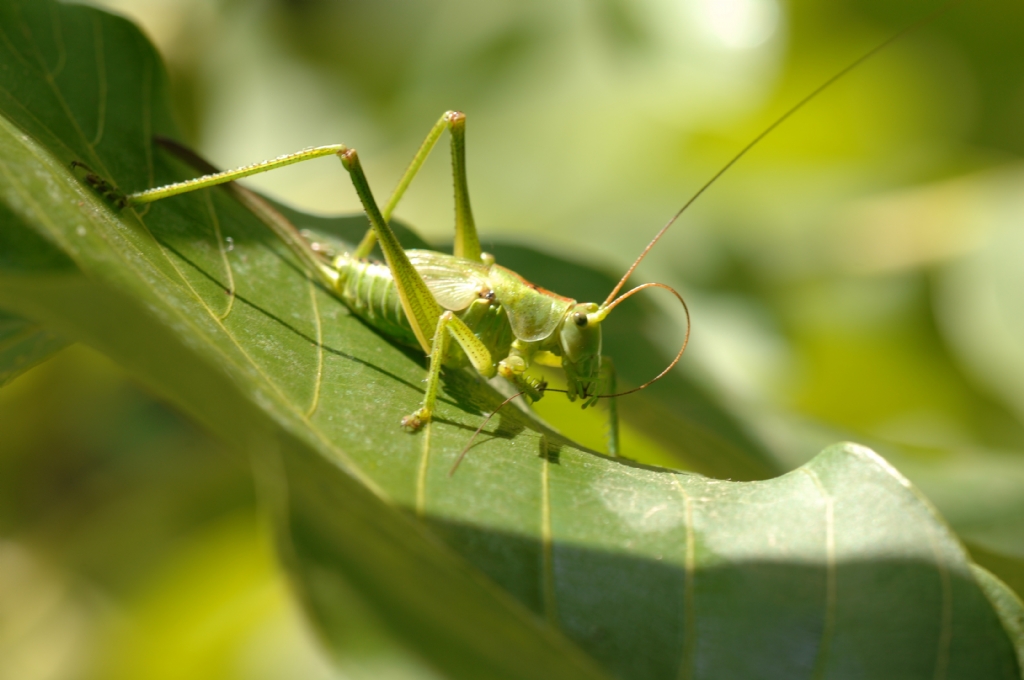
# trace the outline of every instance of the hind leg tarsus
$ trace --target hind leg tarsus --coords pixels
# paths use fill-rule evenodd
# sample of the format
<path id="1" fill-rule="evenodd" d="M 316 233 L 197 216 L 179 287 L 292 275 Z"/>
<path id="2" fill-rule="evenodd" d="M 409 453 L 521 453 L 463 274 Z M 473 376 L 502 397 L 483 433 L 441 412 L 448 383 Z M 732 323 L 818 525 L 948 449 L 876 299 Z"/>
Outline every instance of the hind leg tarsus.
<path id="1" fill-rule="evenodd" d="M 128 200 L 127 196 L 111 183 L 94 172 L 89 166 L 82 162 L 76 160 L 71 162 L 70 167 L 73 172 L 82 171 L 82 179 L 97 193 L 109 203 L 118 209 L 124 209 L 128 204 Z"/>

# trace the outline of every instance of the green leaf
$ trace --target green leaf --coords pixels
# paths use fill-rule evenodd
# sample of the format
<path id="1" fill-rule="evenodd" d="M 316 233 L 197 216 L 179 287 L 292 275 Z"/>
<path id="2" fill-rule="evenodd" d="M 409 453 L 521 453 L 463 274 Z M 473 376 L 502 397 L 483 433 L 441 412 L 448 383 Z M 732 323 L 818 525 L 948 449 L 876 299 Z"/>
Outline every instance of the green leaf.
<path id="1" fill-rule="evenodd" d="M 420 352 L 396 346 L 351 315 L 340 302 L 311 283 L 268 229 L 221 190 L 163 200 L 144 212 L 116 212 L 67 169 L 72 161 L 86 162 L 96 174 L 130 192 L 190 174 L 151 144 L 153 134 L 173 135 L 163 74 L 152 48 L 129 23 L 93 10 L 38 0 L 0 0 L 0 196 L 9 243 L 31 244 L 5 257 L 0 273 L 0 307 L 104 351 L 252 459 L 260 489 L 275 511 L 279 544 L 304 603 L 342 667 L 354 676 L 375 677 L 372 667 L 358 662 L 360 634 L 454 678 L 679 678 L 727 677 L 1016 678 L 1019 674 L 1013 643 L 955 536 L 906 480 L 872 452 L 854 445 L 834 445 L 798 471 L 764 482 L 726 482 L 609 459 L 575 446 L 515 409 L 503 410 L 453 478 L 446 472 L 483 414 L 499 404 L 499 395 L 467 372 L 448 375 L 434 424 L 414 437 L 397 425 L 421 400 L 424 363 Z M 743 438 L 718 421 L 702 423 L 685 410 L 675 417 L 693 424 L 677 436 L 711 431 L 700 445 L 708 452 L 744 449 Z"/>
<path id="2" fill-rule="evenodd" d="M 983 568 L 975 565 L 972 569 L 976 579 L 998 613 L 1005 629 L 1015 643 L 1017 659 L 1019 667 L 1024 668 L 1024 603 L 1016 593 L 991 573 Z"/>
<path id="3" fill-rule="evenodd" d="M 0 388 L 21 374 L 49 358 L 69 344 L 63 337 L 39 324 L 0 310 Z M 71 263 L 65 256 L 37 233 L 28 229 L 0 228 L 0 268 L 9 271 L 38 268 L 71 268 Z M 0 225 L 13 225 L 18 217 L 9 211 L 5 203 L 0 203 Z"/>
<path id="4" fill-rule="evenodd" d="M 981 545 L 965 542 L 972 558 L 978 566 L 982 567 L 997 577 L 1020 597 L 1020 593 L 1024 593 L 1024 556 L 997 552 Z"/>

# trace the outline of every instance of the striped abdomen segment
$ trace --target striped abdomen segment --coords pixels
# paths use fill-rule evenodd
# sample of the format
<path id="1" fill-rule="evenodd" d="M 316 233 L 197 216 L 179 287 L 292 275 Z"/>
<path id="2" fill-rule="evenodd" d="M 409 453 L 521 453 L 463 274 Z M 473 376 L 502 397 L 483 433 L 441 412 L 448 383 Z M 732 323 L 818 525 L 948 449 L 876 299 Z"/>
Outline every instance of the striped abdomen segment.
<path id="1" fill-rule="evenodd" d="M 441 307 L 449 309 L 457 303 L 462 305 L 454 312 L 485 345 L 496 360 L 507 356 L 514 337 L 506 310 L 493 297 L 475 274 L 473 267 L 451 256 L 425 251 L 409 251 L 415 258 L 417 271 L 424 275 L 433 295 L 441 294 Z M 414 348 L 420 345 L 404 312 L 393 276 L 386 264 L 363 260 L 353 260 L 341 255 L 333 261 L 340 275 L 337 287 L 338 294 L 351 310 L 384 335 Z M 468 364 L 468 359 L 455 342 L 449 342 L 444 361 L 445 366 L 456 367 Z M 434 329 L 429 329 L 428 335 L 433 335 Z"/>
<path id="2" fill-rule="evenodd" d="M 390 270 L 385 264 L 363 260 L 346 260 L 339 263 L 336 259 L 335 266 L 341 275 L 338 285 L 337 293 L 351 310 L 376 329 L 395 340 L 414 347 L 420 346 L 403 311 L 395 282 Z"/>

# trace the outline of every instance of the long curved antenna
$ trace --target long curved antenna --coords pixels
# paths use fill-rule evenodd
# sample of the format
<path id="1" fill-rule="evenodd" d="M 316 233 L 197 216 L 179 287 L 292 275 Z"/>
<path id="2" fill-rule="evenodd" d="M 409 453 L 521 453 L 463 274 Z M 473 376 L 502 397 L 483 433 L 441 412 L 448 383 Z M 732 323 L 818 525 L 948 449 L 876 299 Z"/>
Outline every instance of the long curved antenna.
<path id="1" fill-rule="evenodd" d="M 606 299 L 602 306 L 606 306 L 618 293 L 640 263 L 665 233 L 696 200 L 727 171 L 749 151 L 785 121 L 825 90 L 848 73 L 902 37 L 932 22 L 964 0 L 949 0 L 934 11 L 888 38 L 849 64 L 824 82 L 789 109 L 766 128 L 744 147 L 703 185 L 686 202 L 668 221 L 654 237 L 633 263 Z"/>
<path id="2" fill-rule="evenodd" d="M 504 400 L 496 409 L 490 413 L 476 430 L 464 448 L 459 455 L 448 473 L 448 478 L 452 477 L 456 470 L 459 466 L 476 438 L 488 423 L 492 417 L 498 413 L 503 407 L 518 397 L 526 393 L 524 390 Z"/>
<path id="3" fill-rule="evenodd" d="M 609 398 L 622 396 L 643 390 L 666 375 L 679 362 L 687 347 L 690 339 L 691 325 L 690 313 L 687 305 L 681 294 L 666 284 L 658 283 L 646 283 L 632 289 L 615 300 L 609 306 L 602 306 L 599 313 L 603 319 L 615 307 L 626 299 L 646 288 L 657 287 L 670 291 L 682 304 L 686 318 L 686 332 L 682 346 L 668 366 L 656 376 L 642 385 L 620 393 L 599 396 L 598 398 Z"/>

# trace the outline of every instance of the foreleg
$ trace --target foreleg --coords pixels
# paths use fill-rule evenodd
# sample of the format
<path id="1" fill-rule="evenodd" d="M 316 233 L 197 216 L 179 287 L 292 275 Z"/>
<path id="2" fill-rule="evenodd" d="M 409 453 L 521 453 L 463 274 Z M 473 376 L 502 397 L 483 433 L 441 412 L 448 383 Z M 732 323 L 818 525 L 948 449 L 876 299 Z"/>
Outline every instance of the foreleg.
<path id="1" fill-rule="evenodd" d="M 547 386 L 546 381 L 535 379 L 526 375 L 525 372 L 529 366 L 529 362 L 526 357 L 544 355 L 548 352 L 541 353 L 527 354 L 514 343 L 509 356 L 498 362 L 497 373 L 507 380 L 532 403 L 538 400 L 542 397 Z M 541 365 L 547 365 L 544 361 L 540 361 Z"/>
<path id="2" fill-rule="evenodd" d="M 607 443 L 609 454 L 613 456 L 620 456 L 619 431 L 619 423 L 616 394 L 617 390 L 617 375 L 613 361 L 610 357 L 602 356 L 600 373 L 601 379 L 599 389 L 582 404 L 583 408 L 594 406 L 603 398 L 607 401 L 609 421 L 607 435 Z M 533 361 L 541 365 L 558 368 L 562 366 L 562 358 L 545 351 L 533 354 Z M 503 369 L 505 362 L 499 365 L 499 372 L 504 376 Z"/>

